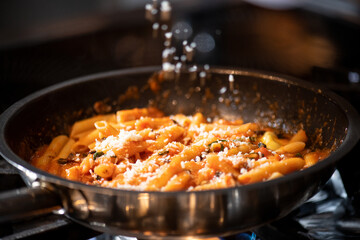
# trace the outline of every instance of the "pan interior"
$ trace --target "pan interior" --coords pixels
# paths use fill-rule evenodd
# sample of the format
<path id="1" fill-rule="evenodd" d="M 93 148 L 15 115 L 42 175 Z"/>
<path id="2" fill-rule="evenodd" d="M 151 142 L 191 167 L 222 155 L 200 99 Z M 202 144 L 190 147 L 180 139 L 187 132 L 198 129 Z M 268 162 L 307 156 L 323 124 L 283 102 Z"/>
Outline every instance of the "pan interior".
<path id="1" fill-rule="evenodd" d="M 94 102 L 100 101 L 111 107 L 111 111 L 152 105 L 158 107 L 167 114 L 181 113 L 192 114 L 199 111 L 209 118 L 223 117 L 227 119 L 242 118 L 246 122 L 257 122 L 289 132 L 293 132 L 300 128 L 304 128 L 310 138 L 310 146 L 314 148 L 323 147 L 336 149 L 346 136 L 348 124 L 347 116 L 341 108 L 323 92 L 312 88 L 303 83 L 260 73 L 253 74 L 245 71 L 228 71 L 221 69 L 214 69 L 201 78 L 198 73 L 184 73 L 167 76 L 162 73 L 142 69 L 125 72 L 119 72 L 82 78 L 59 85 L 35 94 L 21 102 L 21 106 L 7 123 L 5 137 L 11 149 L 23 159 L 28 160 L 38 146 L 49 143 L 54 136 L 61 134 L 68 134 L 70 127 L 74 121 L 97 114 L 93 107 Z M 234 76 L 234 83 L 229 83 L 229 72 Z"/>

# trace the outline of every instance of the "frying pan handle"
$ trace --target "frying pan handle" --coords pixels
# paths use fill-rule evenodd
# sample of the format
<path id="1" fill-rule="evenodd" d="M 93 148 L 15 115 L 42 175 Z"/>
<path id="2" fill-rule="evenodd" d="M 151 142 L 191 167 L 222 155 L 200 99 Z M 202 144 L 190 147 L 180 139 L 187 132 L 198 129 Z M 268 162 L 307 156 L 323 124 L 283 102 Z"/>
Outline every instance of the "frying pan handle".
<path id="1" fill-rule="evenodd" d="M 61 208 L 61 201 L 59 196 L 47 189 L 42 187 L 28 188 L 22 188 L 0 193 L 0 223 L 28 218 L 45 214 Z"/>

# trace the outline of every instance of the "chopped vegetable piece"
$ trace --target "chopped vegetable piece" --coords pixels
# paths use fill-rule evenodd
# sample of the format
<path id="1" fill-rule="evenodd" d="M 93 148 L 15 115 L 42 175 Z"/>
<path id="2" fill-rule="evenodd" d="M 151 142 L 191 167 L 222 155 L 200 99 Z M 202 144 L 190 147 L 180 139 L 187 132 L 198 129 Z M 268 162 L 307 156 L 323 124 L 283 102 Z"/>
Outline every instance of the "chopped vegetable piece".
<path id="1" fill-rule="evenodd" d="M 212 144 L 222 142 L 226 142 L 229 140 L 224 139 L 221 139 L 214 141 L 208 144 L 208 147 L 211 147 Z"/>
<path id="2" fill-rule="evenodd" d="M 273 154 L 268 150 L 268 149 L 264 147 L 261 147 L 259 148 L 260 152 L 265 156 L 263 157 L 267 157 Z"/>
<path id="3" fill-rule="evenodd" d="M 237 138 L 231 141 L 235 142 L 240 141 L 245 141 L 245 138 L 243 137 L 239 138 Z"/>
<path id="4" fill-rule="evenodd" d="M 103 155 L 105 154 L 101 151 L 99 152 L 95 152 L 93 156 L 93 158 L 94 160 Z"/>
<path id="5" fill-rule="evenodd" d="M 221 148 L 220 147 L 220 151 L 223 151 L 224 150 L 224 146 L 221 142 L 220 144 Z"/>
<path id="6" fill-rule="evenodd" d="M 60 164 L 63 165 L 68 163 L 71 161 L 69 159 L 61 158 L 60 157 L 57 161 L 59 165 Z"/>
<path id="7" fill-rule="evenodd" d="M 256 137 L 249 137 L 250 141 L 251 142 L 255 142 L 256 141 Z"/>
<path id="8" fill-rule="evenodd" d="M 164 155 L 169 153 L 169 150 L 166 150 L 159 152 L 158 155 Z"/>
<path id="9" fill-rule="evenodd" d="M 271 132 L 266 132 L 263 136 L 261 140 L 265 145 L 266 143 L 267 148 L 274 151 L 281 147 L 281 144 L 277 142 L 277 137 L 275 133 Z"/>
<path id="10" fill-rule="evenodd" d="M 266 145 L 264 143 L 260 142 L 259 141 L 258 146 L 259 148 L 263 148 L 262 147 L 266 148 Z"/>

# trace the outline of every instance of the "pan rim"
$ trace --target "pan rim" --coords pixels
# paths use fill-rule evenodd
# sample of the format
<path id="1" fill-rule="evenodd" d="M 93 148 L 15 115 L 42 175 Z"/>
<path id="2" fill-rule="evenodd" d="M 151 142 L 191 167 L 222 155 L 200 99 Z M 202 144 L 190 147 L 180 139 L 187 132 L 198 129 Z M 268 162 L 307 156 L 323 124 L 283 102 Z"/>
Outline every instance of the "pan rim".
<path id="1" fill-rule="evenodd" d="M 65 179 L 48 173 L 35 167 L 15 154 L 5 140 L 5 133 L 6 125 L 16 112 L 20 110 L 24 104 L 36 100 L 36 98 L 45 94 L 49 94 L 58 89 L 67 87 L 74 84 L 81 84 L 82 82 L 95 81 L 96 79 L 133 74 L 145 73 L 149 73 L 160 70 L 161 66 L 148 66 L 144 67 L 138 67 L 102 72 L 74 78 L 65 81 L 45 88 L 35 92 L 16 102 L 12 105 L 0 115 L 0 153 L 8 162 L 21 171 L 25 173 L 35 173 L 37 179 L 54 184 L 59 184 L 66 187 L 81 189 L 94 192 L 100 189 L 103 194 L 116 195 L 123 193 L 130 194 L 138 194 L 142 193 L 153 194 L 167 197 L 172 196 L 192 194 L 205 194 L 209 192 L 216 192 L 220 194 L 224 192 L 254 190 L 273 185 L 285 182 L 289 182 L 308 174 L 312 174 L 322 169 L 332 165 L 333 166 L 353 148 L 360 138 L 360 130 L 356 120 L 360 121 L 359 115 L 352 105 L 340 96 L 325 88 L 317 85 L 291 76 L 259 70 L 214 66 L 210 68 L 210 73 L 227 74 L 258 77 L 264 79 L 286 83 L 310 90 L 317 94 L 321 94 L 342 109 L 348 120 L 348 132 L 343 142 L 336 151 L 333 152 L 329 157 L 309 168 L 289 174 L 283 177 L 268 181 L 228 188 L 199 191 L 176 191 L 172 192 L 154 191 L 144 191 L 101 187 Z"/>

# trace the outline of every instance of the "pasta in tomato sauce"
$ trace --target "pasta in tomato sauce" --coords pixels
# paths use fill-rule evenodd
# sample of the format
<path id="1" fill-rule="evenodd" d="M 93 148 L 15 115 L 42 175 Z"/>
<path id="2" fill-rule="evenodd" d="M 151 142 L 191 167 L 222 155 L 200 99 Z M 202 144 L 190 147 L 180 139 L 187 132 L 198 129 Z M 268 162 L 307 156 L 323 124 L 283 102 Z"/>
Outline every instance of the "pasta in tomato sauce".
<path id="1" fill-rule="evenodd" d="M 41 147 L 34 155 L 31 160 L 33 165 L 48 172 L 70 180 L 107 187 L 134 190 L 165 191 L 192 191 L 224 188 L 270 180 L 312 166 L 329 155 L 329 150 L 310 150 L 305 146 L 308 139 L 305 131 L 301 129 L 294 134 L 283 134 L 279 136 L 277 130 L 254 123 L 245 123 L 240 119 L 232 121 L 219 119 L 210 123 L 200 112 L 188 117 L 182 114 L 166 116 L 159 110 L 155 108 L 135 108 L 116 112 L 116 114 L 100 115 L 76 122 L 72 127 L 69 136 L 61 135 L 54 138 L 48 146 Z"/>

